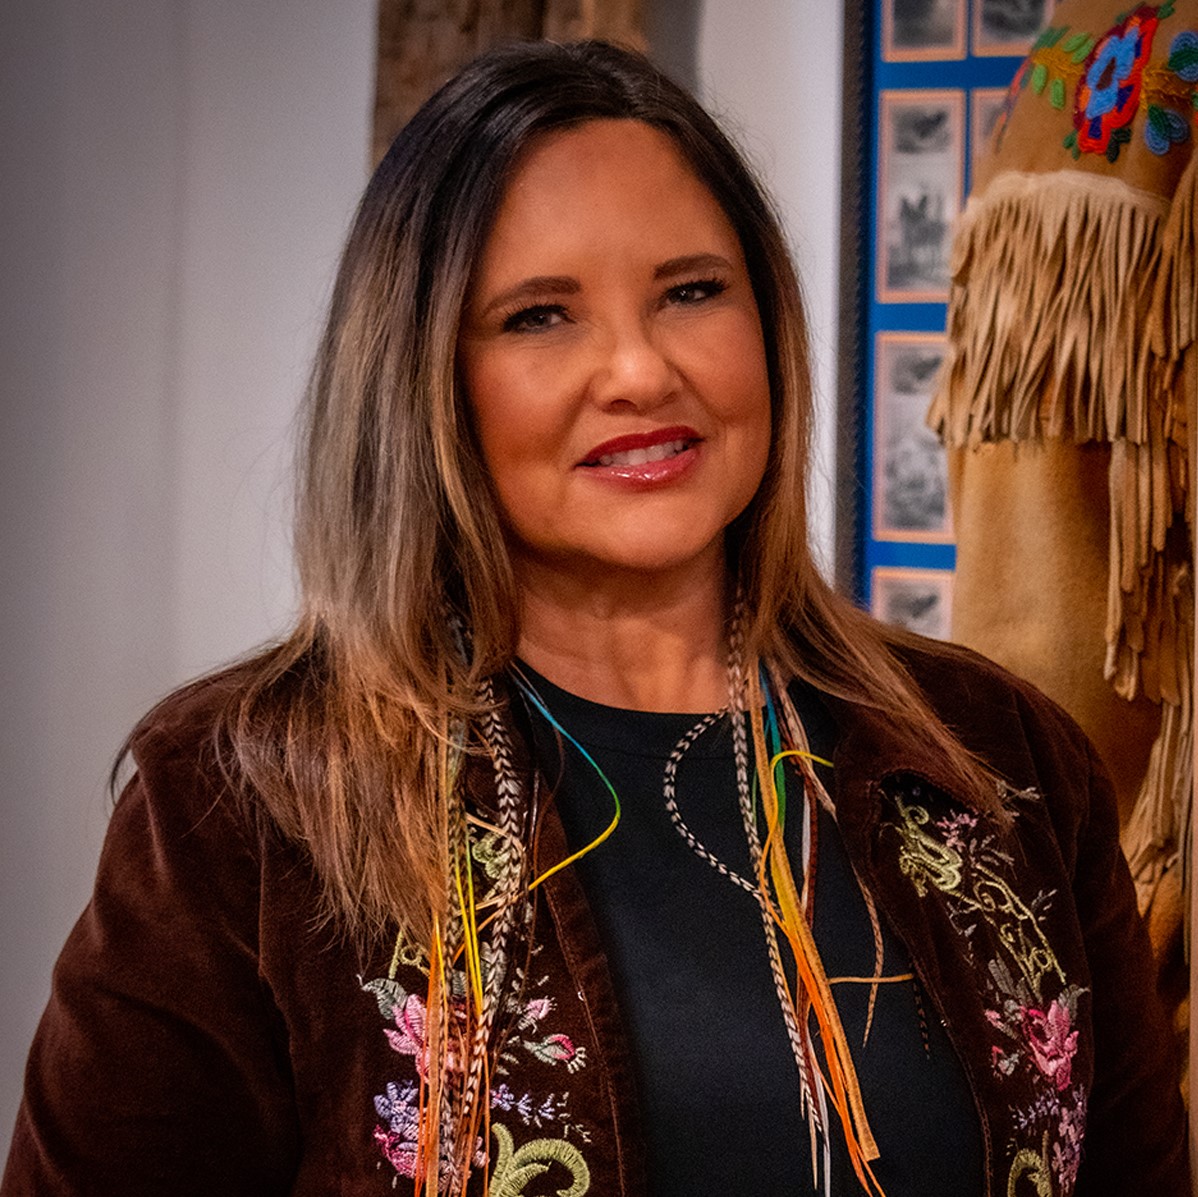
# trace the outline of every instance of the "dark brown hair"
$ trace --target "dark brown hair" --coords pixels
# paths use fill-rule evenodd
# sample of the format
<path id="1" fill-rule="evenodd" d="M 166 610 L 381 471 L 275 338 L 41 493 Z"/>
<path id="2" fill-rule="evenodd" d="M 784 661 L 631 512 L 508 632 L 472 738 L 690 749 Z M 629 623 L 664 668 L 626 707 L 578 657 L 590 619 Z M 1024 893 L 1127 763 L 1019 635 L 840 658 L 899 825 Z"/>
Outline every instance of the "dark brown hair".
<path id="1" fill-rule="evenodd" d="M 888 633 L 830 589 L 814 564 L 808 544 L 806 491 L 812 411 L 806 327 L 796 278 L 778 218 L 742 156 L 699 104 L 638 54 L 593 42 L 570 45 L 535 43 L 501 49 L 477 59 L 433 96 L 397 138 L 365 190 L 349 236 L 308 393 L 297 508 L 296 543 L 303 611 L 291 636 L 227 674 L 234 690 L 219 736 L 225 769 L 284 832 L 309 850 L 322 887 L 325 913 L 350 932 L 371 937 L 397 921 L 416 937 L 427 936 L 434 914 L 445 909 L 448 866 L 445 799 L 437 784 L 436 751 L 451 721 L 477 718 L 480 681 L 509 664 L 517 642 L 517 593 L 497 507 L 455 374 L 455 351 L 464 297 L 515 160 L 532 141 L 546 132 L 596 119 L 641 120 L 668 135 L 722 207 L 743 247 L 763 325 L 772 393 L 773 442 L 761 489 L 728 533 L 729 557 L 745 599 L 745 646 L 832 693 L 882 709 L 899 725 L 938 745 L 967 790 L 980 790 L 982 770 L 932 712 L 891 653 Z"/>

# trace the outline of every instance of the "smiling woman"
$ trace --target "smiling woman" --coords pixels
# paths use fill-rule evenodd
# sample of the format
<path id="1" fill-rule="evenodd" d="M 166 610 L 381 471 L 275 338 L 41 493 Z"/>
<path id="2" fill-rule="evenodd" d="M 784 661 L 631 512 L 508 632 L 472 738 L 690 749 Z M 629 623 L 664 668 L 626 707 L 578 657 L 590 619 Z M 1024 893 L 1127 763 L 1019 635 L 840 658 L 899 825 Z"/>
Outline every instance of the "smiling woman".
<path id="1" fill-rule="evenodd" d="M 187 688 L 147 715 L 128 743 L 137 771 L 117 804 L 92 902 L 64 949 L 32 1059 L 3 1194 L 481 1194 L 877 1193 L 945 1197 L 1187 1192 L 1182 1126 L 1108 784 L 1082 734 L 1038 692 L 977 657 L 880 627 L 826 586 L 807 547 L 804 483 L 811 400 L 799 288 L 770 204 L 730 143 L 701 107 L 636 54 L 587 43 L 517 46 L 484 56 L 447 84 L 400 134 L 367 188 L 348 241 L 310 389 L 296 529 L 304 608 L 288 639 Z"/>
<path id="2" fill-rule="evenodd" d="M 764 473 L 771 433 L 770 388 L 757 304 L 740 243 L 727 217 L 666 134 L 635 120 L 599 120 L 540 138 L 517 162 L 483 251 L 467 299 L 458 359 L 485 467 L 497 495 L 524 604 L 518 651 L 529 664 L 545 673 L 575 672 L 590 698 L 635 701 L 629 667 L 654 674 L 656 698 L 670 709 L 718 708 L 726 699 L 727 680 L 721 657 L 725 579 L 724 529 L 749 505 Z M 620 659 L 619 629 L 640 611 L 686 602 L 692 652 L 669 654 L 681 666 L 704 638 L 712 650 L 706 677 L 678 676 L 672 696 L 661 691 L 663 663 L 651 662 L 639 628 L 635 663 Z M 589 612 L 608 634 L 596 661 L 575 636 L 575 621 Z"/>

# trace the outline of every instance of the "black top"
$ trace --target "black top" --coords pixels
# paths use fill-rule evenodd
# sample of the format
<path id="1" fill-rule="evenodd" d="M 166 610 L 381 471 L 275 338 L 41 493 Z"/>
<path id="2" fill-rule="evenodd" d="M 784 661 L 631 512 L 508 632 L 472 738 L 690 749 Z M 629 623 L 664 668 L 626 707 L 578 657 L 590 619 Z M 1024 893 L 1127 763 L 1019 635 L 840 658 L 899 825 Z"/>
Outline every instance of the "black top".
<path id="1" fill-rule="evenodd" d="M 702 716 L 631 711 L 603 706 L 569 694 L 528 669 L 524 670 L 555 719 L 589 751 L 621 797 L 622 817 L 614 835 L 574 865 L 590 902 L 608 958 L 636 1061 L 646 1136 L 650 1190 L 657 1197 L 723 1192 L 768 1195 L 815 1193 L 809 1136 L 800 1105 L 799 1079 L 776 995 L 757 901 L 698 856 L 671 823 L 663 797 L 663 773 L 670 753 Z M 962 1067 L 913 980 L 881 984 L 868 1040 L 864 1039 L 870 986 L 846 981 L 833 986 L 881 1157 L 873 1167 L 888 1197 L 958 1197 L 983 1191 L 980 1124 Z M 697 838 L 729 868 L 753 879 L 738 803 L 730 721 L 725 716 L 689 747 L 678 768 L 676 789 L 679 811 Z M 821 812 L 817 826 L 814 932 L 828 978 L 870 976 L 874 971 L 874 939 L 867 910 L 832 817 Z M 591 765 L 537 714 L 530 712 L 537 758 L 554 793 L 572 852 L 588 844 L 609 824 L 613 799 Z M 816 755 L 831 759 L 836 729 L 814 690 L 797 684 L 791 693 Z M 800 781 L 794 770 L 787 774 L 791 806 L 785 837 L 797 880 L 801 861 Z M 858 1192 L 833 1110 L 833 1193 Z M 884 925 L 884 976 L 911 973 L 911 961 Z M 830 771 L 820 767 L 830 791 Z"/>

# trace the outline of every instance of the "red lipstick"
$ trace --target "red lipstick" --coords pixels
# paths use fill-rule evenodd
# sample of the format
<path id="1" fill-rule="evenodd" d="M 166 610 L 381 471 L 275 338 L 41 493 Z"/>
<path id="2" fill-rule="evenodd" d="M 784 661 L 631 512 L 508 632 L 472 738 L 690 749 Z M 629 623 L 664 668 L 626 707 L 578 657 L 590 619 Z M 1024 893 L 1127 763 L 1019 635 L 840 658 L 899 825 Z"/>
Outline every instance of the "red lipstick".
<path id="1" fill-rule="evenodd" d="M 677 441 L 696 442 L 702 439 L 694 429 L 688 426 L 673 426 L 641 433 L 632 433 L 609 439 L 591 449 L 579 463 L 583 466 L 593 466 L 599 463 L 600 458 L 639 449 L 647 449 Z"/>
<path id="2" fill-rule="evenodd" d="M 703 438 L 690 426 L 672 426 L 647 432 L 627 434 L 604 441 L 590 450 L 578 465 L 598 480 L 638 489 L 654 487 L 674 481 L 689 472 L 698 458 Z"/>

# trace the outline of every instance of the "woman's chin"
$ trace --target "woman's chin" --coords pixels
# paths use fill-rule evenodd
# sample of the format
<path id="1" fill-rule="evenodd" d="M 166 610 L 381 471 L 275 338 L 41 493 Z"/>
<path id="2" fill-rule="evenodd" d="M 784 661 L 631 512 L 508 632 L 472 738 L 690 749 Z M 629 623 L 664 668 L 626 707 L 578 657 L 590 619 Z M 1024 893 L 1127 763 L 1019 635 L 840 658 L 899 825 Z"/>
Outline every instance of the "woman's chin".
<path id="1" fill-rule="evenodd" d="M 530 566 L 533 574 L 550 572 L 564 578 L 576 578 L 590 587 L 610 588 L 619 586 L 646 587 L 672 583 L 679 579 L 704 578 L 723 573 L 725 566 L 723 529 L 706 539 L 680 535 L 670 536 L 659 532 L 651 536 L 622 538 L 616 543 L 596 546 L 583 550 L 576 548 L 547 553 L 516 550 L 514 554 L 518 571 L 527 577 L 530 571 L 519 569 L 521 563 Z"/>

